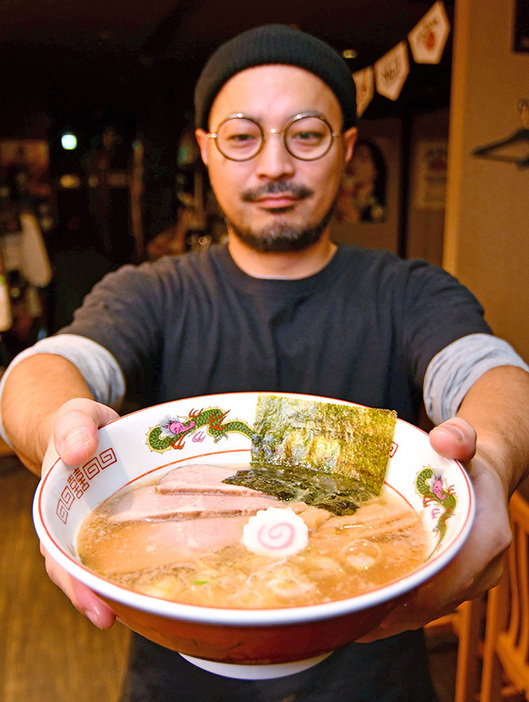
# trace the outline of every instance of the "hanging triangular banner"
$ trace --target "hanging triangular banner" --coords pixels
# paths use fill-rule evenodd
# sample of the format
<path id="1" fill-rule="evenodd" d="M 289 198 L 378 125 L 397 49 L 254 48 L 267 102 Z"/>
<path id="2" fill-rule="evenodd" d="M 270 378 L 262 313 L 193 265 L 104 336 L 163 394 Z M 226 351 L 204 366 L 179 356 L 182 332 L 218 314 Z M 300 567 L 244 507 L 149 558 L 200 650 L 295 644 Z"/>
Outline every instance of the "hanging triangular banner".
<path id="1" fill-rule="evenodd" d="M 360 117 L 374 97 L 374 72 L 372 67 L 369 66 L 356 72 L 352 75 L 356 88 L 357 114 Z"/>
<path id="2" fill-rule="evenodd" d="M 450 23 L 445 10 L 443 3 L 438 0 L 414 28 L 408 33 L 408 38 L 412 54 L 415 62 L 425 64 L 436 64 L 440 62 L 448 36 L 450 32 Z"/>
<path id="3" fill-rule="evenodd" d="M 375 63 L 374 67 L 376 87 L 378 93 L 392 100 L 397 100 L 404 84 L 409 73 L 409 63 L 408 58 L 407 45 L 405 41 L 401 41 L 400 43 L 387 53 Z"/>

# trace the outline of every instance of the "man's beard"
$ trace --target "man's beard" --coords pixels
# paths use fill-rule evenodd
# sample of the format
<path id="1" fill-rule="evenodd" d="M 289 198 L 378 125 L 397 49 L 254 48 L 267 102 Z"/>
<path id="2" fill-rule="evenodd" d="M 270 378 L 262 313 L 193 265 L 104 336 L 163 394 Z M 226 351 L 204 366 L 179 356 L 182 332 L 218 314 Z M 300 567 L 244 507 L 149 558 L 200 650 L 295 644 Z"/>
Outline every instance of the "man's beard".
<path id="1" fill-rule="evenodd" d="M 259 230 L 240 227 L 226 217 L 227 226 L 238 238 L 250 248 L 261 253 L 284 253 L 300 251 L 308 248 L 320 240 L 324 232 L 327 228 L 334 212 L 335 202 L 319 223 L 312 225 L 293 225 L 281 220 L 281 211 L 276 212 L 278 220 Z M 303 186 L 296 187 L 279 182 L 269 184 L 253 191 L 246 191 L 241 195 L 244 202 L 253 202 L 266 193 L 290 192 L 300 199 L 308 198 L 313 192 Z"/>

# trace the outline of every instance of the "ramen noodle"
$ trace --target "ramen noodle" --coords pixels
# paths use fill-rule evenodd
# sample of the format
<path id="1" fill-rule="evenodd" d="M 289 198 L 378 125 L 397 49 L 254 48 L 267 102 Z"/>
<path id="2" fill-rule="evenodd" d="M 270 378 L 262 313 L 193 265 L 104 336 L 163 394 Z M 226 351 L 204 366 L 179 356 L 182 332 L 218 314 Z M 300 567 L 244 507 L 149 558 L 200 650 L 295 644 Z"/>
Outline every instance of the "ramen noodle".
<path id="1" fill-rule="evenodd" d="M 369 499 L 351 514 L 337 515 L 331 511 L 296 500 L 285 501 L 247 486 L 223 482 L 249 466 L 192 464 L 173 469 L 156 481 L 144 482 L 121 489 L 95 509 L 82 523 L 77 541 L 80 559 L 89 568 L 118 584 L 146 594 L 188 604 L 229 608 L 270 608 L 312 605 L 362 594 L 404 577 L 424 562 L 427 554 L 427 533 L 418 516 L 406 501 L 392 489 L 385 487 L 380 495 Z M 295 538 L 297 547 L 281 548 L 280 541 Z M 256 548 L 256 539 L 272 545 L 268 548 Z"/>

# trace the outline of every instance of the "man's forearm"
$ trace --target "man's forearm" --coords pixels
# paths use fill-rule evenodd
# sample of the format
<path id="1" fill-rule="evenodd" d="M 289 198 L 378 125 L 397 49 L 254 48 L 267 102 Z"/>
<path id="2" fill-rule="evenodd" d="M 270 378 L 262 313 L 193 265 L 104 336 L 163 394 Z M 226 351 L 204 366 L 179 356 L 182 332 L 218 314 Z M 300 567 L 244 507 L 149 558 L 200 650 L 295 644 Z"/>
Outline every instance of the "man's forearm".
<path id="1" fill-rule="evenodd" d="M 2 419 L 6 433 L 14 449 L 21 460 L 31 471 L 40 476 L 41 463 L 51 436 L 55 414 L 66 401 L 77 397 L 92 398 L 92 395 L 83 377 L 73 364 L 61 356 L 43 353 L 24 359 L 10 371 L 5 384 L 1 400 Z"/>
<path id="2" fill-rule="evenodd" d="M 498 472 L 505 486 L 506 492 L 510 495 L 529 472 L 529 374 L 520 368 L 504 366 L 489 370 L 477 380 L 465 397 L 457 414 L 470 422 L 476 430 L 478 439 L 478 450 L 486 457 Z"/>

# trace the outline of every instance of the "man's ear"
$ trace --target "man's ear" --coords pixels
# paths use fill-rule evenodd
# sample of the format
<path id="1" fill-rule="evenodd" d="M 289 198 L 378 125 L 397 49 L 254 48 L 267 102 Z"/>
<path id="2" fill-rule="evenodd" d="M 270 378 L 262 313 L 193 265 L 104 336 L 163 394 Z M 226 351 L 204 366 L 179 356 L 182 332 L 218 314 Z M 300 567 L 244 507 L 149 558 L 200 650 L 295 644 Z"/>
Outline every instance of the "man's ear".
<path id="1" fill-rule="evenodd" d="M 351 160 L 354 150 L 355 143 L 357 139 L 358 135 L 358 130 L 356 127 L 352 127 L 347 130 L 343 133 L 344 153 L 344 162 L 347 163 Z"/>
<path id="2" fill-rule="evenodd" d="M 208 139 L 206 131 L 202 129 L 195 129 L 195 135 L 197 140 L 201 155 L 202 160 L 206 167 L 208 166 L 208 145 L 209 139 Z"/>

